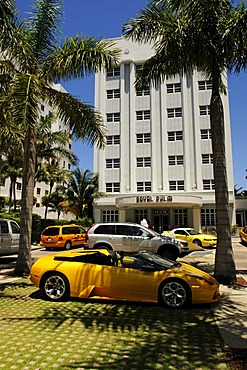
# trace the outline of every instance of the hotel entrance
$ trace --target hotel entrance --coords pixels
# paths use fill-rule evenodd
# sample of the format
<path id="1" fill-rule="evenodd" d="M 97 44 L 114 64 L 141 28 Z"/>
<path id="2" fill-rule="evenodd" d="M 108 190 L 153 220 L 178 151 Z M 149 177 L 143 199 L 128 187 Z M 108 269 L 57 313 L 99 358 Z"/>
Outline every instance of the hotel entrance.
<path id="1" fill-rule="evenodd" d="M 154 210 L 153 213 L 153 228 L 156 232 L 161 233 L 166 230 L 169 230 L 169 211 L 168 209 L 165 209 L 161 210 Z"/>

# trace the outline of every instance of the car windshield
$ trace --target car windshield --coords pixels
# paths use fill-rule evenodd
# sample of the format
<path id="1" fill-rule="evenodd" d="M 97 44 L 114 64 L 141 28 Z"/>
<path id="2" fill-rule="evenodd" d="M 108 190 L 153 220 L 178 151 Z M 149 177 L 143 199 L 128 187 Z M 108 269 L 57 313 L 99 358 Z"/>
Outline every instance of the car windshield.
<path id="1" fill-rule="evenodd" d="M 174 267 L 178 267 L 182 264 L 169 260 L 165 259 L 154 253 L 150 252 L 139 252 L 139 253 L 134 255 L 134 257 L 146 262 L 150 264 L 150 263 L 156 267 L 160 270 L 164 270 L 169 269 Z"/>
<path id="2" fill-rule="evenodd" d="M 197 235 L 201 234 L 201 233 L 193 229 L 190 229 L 186 231 L 191 235 Z"/>

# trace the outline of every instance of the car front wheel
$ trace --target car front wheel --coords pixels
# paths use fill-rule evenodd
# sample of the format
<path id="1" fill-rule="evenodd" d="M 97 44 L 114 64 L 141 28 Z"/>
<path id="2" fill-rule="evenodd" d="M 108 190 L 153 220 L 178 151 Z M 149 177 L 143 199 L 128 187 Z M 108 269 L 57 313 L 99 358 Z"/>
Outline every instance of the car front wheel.
<path id="1" fill-rule="evenodd" d="M 174 279 L 170 279 L 172 280 L 165 281 L 160 287 L 159 292 L 159 301 L 163 304 L 169 307 L 174 308 L 179 308 L 184 307 L 191 303 L 191 294 L 188 286 L 183 281 Z"/>
<path id="2" fill-rule="evenodd" d="M 69 283 L 67 279 L 64 275 L 55 272 L 49 274 L 44 277 L 41 284 L 41 288 L 44 294 L 48 300 L 57 301 L 65 300 L 69 295 Z"/>
<path id="3" fill-rule="evenodd" d="M 202 247 L 202 243 L 199 239 L 195 239 L 194 241 L 193 239 L 193 243 L 199 246 L 200 247 Z"/>

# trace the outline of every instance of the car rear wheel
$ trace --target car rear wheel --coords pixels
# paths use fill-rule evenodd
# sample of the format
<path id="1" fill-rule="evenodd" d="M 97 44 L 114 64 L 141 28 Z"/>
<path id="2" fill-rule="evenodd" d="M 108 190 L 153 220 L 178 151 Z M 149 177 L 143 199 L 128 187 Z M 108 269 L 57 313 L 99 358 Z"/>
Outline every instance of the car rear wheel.
<path id="1" fill-rule="evenodd" d="M 67 279 L 64 275 L 55 272 L 47 275 L 43 278 L 41 284 L 41 288 L 45 296 L 48 300 L 57 301 L 65 300 L 65 299 L 69 297 L 69 283 Z"/>
<path id="2" fill-rule="evenodd" d="M 179 308 L 184 307 L 190 304 L 191 302 L 191 294 L 189 286 L 186 285 L 182 280 L 176 279 L 171 279 L 166 281 L 160 286 L 159 293 L 159 301 L 163 304 L 169 307 L 174 308 Z"/>
<path id="3" fill-rule="evenodd" d="M 199 239 L 195 239 L 194 241 L 193 239 L 193 243 L 201 247 L 202 247 L 202 243 Z"/>
<path id="4" fill-rule="evenodd" d="M 71 248 L 71 242 L 70 241 L 66 241 L 64 247 L 65 250 L 70 250 Z"/>

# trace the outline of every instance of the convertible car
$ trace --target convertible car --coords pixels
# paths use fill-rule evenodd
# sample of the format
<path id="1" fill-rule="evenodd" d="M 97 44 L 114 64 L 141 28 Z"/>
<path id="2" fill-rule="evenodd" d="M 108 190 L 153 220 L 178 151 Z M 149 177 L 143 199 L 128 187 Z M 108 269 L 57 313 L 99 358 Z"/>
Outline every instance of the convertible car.
<path id="1" fill-rule="evenodd" d="M 192 303 L 210 303 L 218 301 L 220 297 L 218 282 L 210 275 L 186 263 L 167 260 L 151 252 L 142 252 L 129 256 L 104 249 L 93 249 L 91 250 L 75 250 L 42 257 L 32 265 L 30 277 L 31 281 L 42 290 L 47 299 L 55 301 L 64 300 L 70 297 L 89 298 L 87 299 L 98 298 L 133 301 L 160 302 L 170 307 L 175 308 L 186 306 Z"/>

